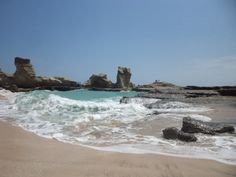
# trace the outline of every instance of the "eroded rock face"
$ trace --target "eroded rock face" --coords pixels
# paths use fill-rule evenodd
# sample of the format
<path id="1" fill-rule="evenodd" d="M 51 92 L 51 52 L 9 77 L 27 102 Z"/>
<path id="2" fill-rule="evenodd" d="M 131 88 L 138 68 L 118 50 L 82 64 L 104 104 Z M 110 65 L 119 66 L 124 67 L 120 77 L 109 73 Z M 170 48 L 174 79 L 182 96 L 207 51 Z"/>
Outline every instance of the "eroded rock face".
<path id="1" fill-rule="evenodd" d="M 0 71 L 0 87 L 2 87 L 12 91 L 29 91 L 35 89 L 39 89 L 60 90 L 68 90 L 77 89 L 78 87 L 76 82 L 65 78 L 63 77 L 46 77 L 36 76 L 34 69 L 31 63 L 30 59 L 21 58 L 16 56 L 15 60 L 16 72 L 12 75 L 7 74 Z"/>
<path id="2" fill-rule="evenodd" d="M 184 131 L 179 130 L 175 127 L 171 127 L 167 128 L 162 131 L 163 133 L 163 137 L 167 139 L 176 139 L 187 142 L 193 142 L 197 141 L 197 139 L 193 134 L 182 132 Z"/>
<path id="3" fill-rule="evenodd" d="M 13 75 L 7 74 L 1 71 L 0 72 L 0 87 L 2 87 L 11 91 L 15 91 L 14 92 L 18 90 L 17 85 L 16 87 L 15 81 Z"/>
<path id="4" fill-rule="evenodd" d="M 40 77 L 36 77 L 36 85 L 37 87 L 50 86 L 57 86 L 63 83 L 59 80 L 57 79 L 56 79 L 53 77 L 44 77 L 38 76 Z"/>
<path id="5" fill-rule="evenodd" d="M 118 67 L 117 79 L 116 86 L 119 88 L 127 89 L 131 87 L 132 84 L 130 84 L 131 73 L 130 68 L 122 67 Z"/>
<path id="6" fill-rule="evenodd" d="M 54 78 L 58 80 L 62 82 L 61 83 L 65 86 L 69 86 L 73 87 L 77 86 L 77 83 L 74 81 L 68 79 L 64 77 L 56 77 Z"/>
<path id="7" fill-rule="evenodd" d="M 96 75 L 93 74 L 89 79 L 87 82 L 86 87 L 102 88 L 110 88 L 112 87 L 112 83 L 111 81 L 107 79 L 107 75 L 106 74 L 102 74 Z"/>
<path id="8" fill-rule="evenodd" d="M 189 133 L 201 133 L 215 135 L 217 133 L 233 133 L 235 131 L 233 126 L 229 125 L 225 125 L 221 123 L 208 122 L 204 122 L 199 120 L 192 119 L 189 117 L 184 117 L 183 120 L 182 129 L 180 129 L 184 132 Z"/>
<path id="9" fill-rule="evenodd" d="M 14 73 L 14 77 L 16 85 L 19 87 L 25 88 L 34 87 L 35 83 L 35 81 L 36 75 L 33 67 L 31 63 L 30 59 L 20 58 L 21 57 L 16 57 L 15 60 L 16 72 Z"/>

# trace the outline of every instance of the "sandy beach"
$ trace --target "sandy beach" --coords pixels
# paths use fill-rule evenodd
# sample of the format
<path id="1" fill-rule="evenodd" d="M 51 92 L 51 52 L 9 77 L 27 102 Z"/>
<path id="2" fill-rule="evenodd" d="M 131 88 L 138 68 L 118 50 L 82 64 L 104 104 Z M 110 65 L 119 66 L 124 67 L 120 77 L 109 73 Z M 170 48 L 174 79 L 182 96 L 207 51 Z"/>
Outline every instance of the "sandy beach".
<path id="1" fill-rule="evenodd" d="M 13 126 L 8 123 L 0 122 L 0 177 L 66 177 L 94 177 L 92 176 L 101 177 L 155 177 L 159 176 L 162 177 L 192 177 L 196 176 L 209 177 L 217 177 L 236 176 L 236 170 L 235 166 L 225 164 L 210 160 L 206 160 L 183 158 L 149 154 L 141 155 L 105 152 L 97 151 L 75 145 L 67 144 L 50 139 L 46 139 L 25 131 L 18 127 Z"/>

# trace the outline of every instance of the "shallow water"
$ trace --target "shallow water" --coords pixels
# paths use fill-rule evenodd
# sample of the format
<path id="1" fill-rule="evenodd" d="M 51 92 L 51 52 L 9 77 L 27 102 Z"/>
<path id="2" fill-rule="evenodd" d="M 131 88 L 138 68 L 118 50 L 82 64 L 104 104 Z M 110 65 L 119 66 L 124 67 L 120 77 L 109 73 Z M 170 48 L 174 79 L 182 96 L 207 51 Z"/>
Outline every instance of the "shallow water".
<path id="1" fill-rule="evenodd" d="M 132 153 L 161 153 L 174 155 L 213 159 L 227 163 L 231 163 L 236 164 L 236 136 L 224 134 L 219 136 L 197 135 L 199 141 L 192 143 L 186 143 L 179 141 L 166 140 L 162 138 L 161 130 L 166 127 L 173 126 L 180 127 L 184 116 L 190 116 L 193 118 L 205 121 L 211 121 L 211 118 L 202 115 L 205 111 L 213 111 L 205 106 L 179 102 L 162 102 L 157 99 L 145 99 L 135 98 L 131 99 L 129 103 L 125 104 L 120 103 L 120 99 L 124 96 L 135 96 L 136 92 L 108 92 L 81 90 L 77 90 L 65 92 L 55 91 L 36 91 L 14 94 L 8 91 L 0 90 L 0 94 L 5 96 L 9 99 L 0 101 L 0 118 L 14 123 L 21 126 L 25 129 L 47 138 L 55 138 L 61 141 L 78 144 L 91 147 L 96 149 Z M 155 109 L 148 109 L 143 105 L 155 102 L 160 102 L 159 107 Z M 153 115 L 154 110 L 158 112 L 158 115 Z"/>

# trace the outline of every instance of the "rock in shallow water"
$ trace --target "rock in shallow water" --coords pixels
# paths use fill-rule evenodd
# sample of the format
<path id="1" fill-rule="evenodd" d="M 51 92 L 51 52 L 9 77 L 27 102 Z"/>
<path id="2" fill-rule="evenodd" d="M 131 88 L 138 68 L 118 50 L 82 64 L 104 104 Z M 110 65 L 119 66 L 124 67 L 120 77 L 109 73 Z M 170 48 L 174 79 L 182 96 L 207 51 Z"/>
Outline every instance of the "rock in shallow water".
<path id="1" fill-rule="evenodd" d="M 192 134 L 186 133 L 180 130 L 179 130 L 175 127 L 170 127 L 168 128 L 167 128 L 162 131 L 163 133 L 163 137 L 167 139 L 178 139 L 182 141 L 189 142 L 193 142 L 197 141 L 197 138 Z"/>
<path id="2" fill-rule="evenodd" d="M 183 120 L 182 131 L 188 133 L 200 133 L 209 134 L 213 135 L 217 133 L 233 133 L 235 131 L 233 126 L 229 125 L 225 125 L 221 123 L 208 122 L 204 122 L 199 120 L 192 119 L 189 117 L 184 117 Z"/>
<path id="3" fill-rule="evenodd" d="M 197 139 L 193 134 L 182 132 L 184 131 L 179 131 L 178 134 L 178 139 L 182 141 L 189 142 L 193 142 L 197 141 Z"/>
<path id="4" fill-rule="evenodd" d="M 177 139 L 179 130 L 175 127 L 170 127 L 168 128 L 167 128 L 162 131 L 163 133 L 164 138 L 169 139 Z"/>

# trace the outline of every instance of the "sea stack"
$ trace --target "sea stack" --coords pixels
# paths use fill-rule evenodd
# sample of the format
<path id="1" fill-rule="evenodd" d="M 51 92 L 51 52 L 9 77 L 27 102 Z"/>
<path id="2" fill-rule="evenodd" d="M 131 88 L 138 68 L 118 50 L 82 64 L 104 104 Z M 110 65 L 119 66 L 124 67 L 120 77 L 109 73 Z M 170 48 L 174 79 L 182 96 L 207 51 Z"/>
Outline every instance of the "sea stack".
<path id="1" fill-rule="evenodd" d="M 116 86 L 119 88 L 125 89 L 129 89 L 130 85 L 131 72 L 130 68 L 122 67 L 118 67 L 117 78 Z"/>
<path id="2" fill-rule="evenodd" d="M 31 63 L 30 59 L 21 58 L 19 57 L 15 57 L 15 61 L 16 71 L 14 74 L 14 78 L 16 83 L 18 87 L 26 88 L 33 87 L 35 83 L 35 80 L 36 76 L 35 71 Z"/>

